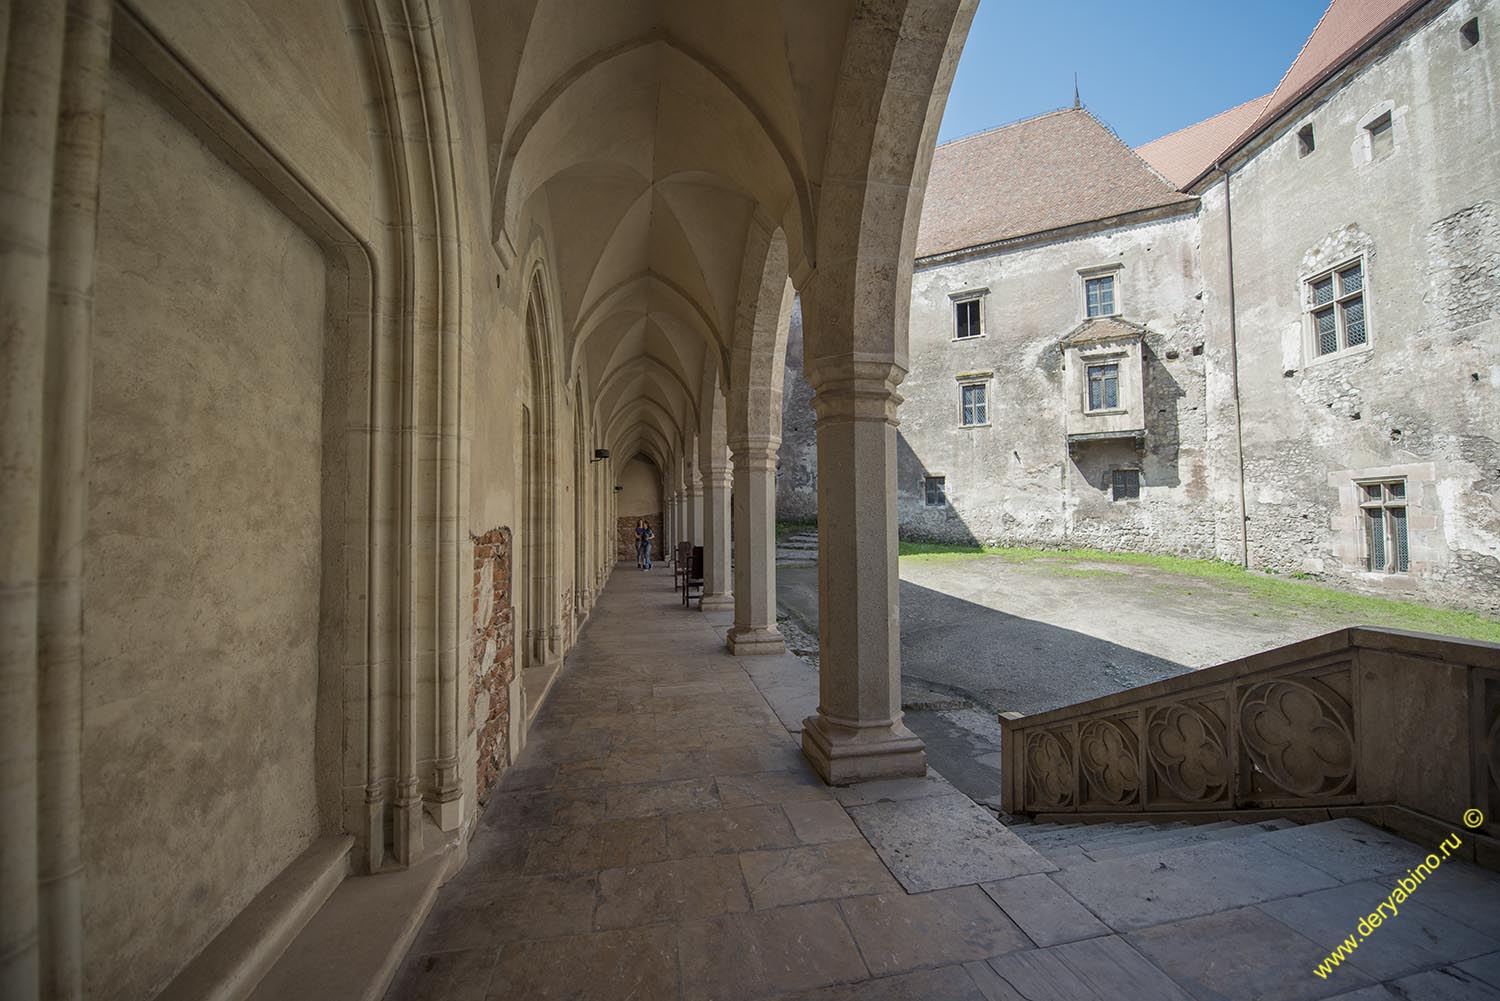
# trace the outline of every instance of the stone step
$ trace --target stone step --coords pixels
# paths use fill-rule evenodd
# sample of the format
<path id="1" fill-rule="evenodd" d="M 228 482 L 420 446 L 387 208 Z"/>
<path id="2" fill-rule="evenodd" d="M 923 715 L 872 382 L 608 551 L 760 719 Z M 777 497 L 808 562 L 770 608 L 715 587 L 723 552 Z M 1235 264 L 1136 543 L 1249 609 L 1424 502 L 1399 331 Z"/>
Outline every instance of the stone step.
<path id="1" fill-rule="evenodd" d="M 1074 825 L 1055 831 L 1026 838 L 1039 847 L 1060 847 L 1076 845 L 1084 841 L 1099 841 L 1109 837 L 1128 835 L 1134 832 L 1153 829 L 1157 826 L 1145 821 L 1126 824 L 1109 823 L 1101 824 Z"/>
<path id="2" fill-rule="evenodd" d="M 1291 821 L 1277 819 L 1252 823 L 1223 822 L 1219 824 L 1197 826 L 1155 839 L 1146 839 L 1130 843 L 1109 845 L 1093 849 L 1084 848 L 1095 861 L 1114 858 L 1212 841 L 1226 841 L 1252 837 L 1298 825 Z"/>

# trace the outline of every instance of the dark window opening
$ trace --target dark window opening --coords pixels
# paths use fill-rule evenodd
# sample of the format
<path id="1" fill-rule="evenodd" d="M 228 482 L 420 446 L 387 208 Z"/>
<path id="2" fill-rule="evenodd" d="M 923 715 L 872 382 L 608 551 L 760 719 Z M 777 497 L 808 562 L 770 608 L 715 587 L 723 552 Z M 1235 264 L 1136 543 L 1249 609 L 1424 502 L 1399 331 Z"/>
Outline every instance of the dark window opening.
<path id="1" fill-rule="evenodd" d="M 1133 499 L 1138 499 L 1140 495 L 1140 470 L 1128 469 L 1113 471 L 1111 479 L 1111 500 L 1118 501 Z"/>
<path id="2" fill-rule="evenodd" d="M 1386 112 L 1367 126 L 1370 139 L 1371 159 L 1379 159 L 1393 152 L 1394 146 L 1393 124 L 1390 112 Z"/>
<path id="3" fill-rule="evenodd" d="M 961 301 L 955 303 L 956 334 L 957 339 L 964 339 L 978 336 L 982 333 L 980 313 L 980 298 L 974 298 Z"/>
<path id="4" fill-rule="evenodd" d="M 971 384 L 961 386 L 961 425 L 967 427 L 984 425 L 988 423 L 987 406 L 987 386 L 983 384 Z"/>
<path id="5" fill-rule="evenodd" d="M 1113 274 L 1096 278 L 1087 279 L 1085 283 L 1086 297 L 1086 315 L 1090 317 L 1115 315 L 1116 311 L 1115 298 L 1115 282 Z"/>
<path id="6" fill-rule="evenodd" d="M 1297 133 L 1299 157 L 1304 157 L 1313 152 L 1315 148 L 1315 138 L 1313 124 L 1306 124 Z"/>
<path id="7" fill-rule="evenodd" d="M 1466 49 L 1471 48 L 1480 41 L 1480 31 L 1477 16 L 1465 22 L 1460 29 L 1461 48 Z"/>
<path id="8" fill-rule="evenodd" d="M 945 477 L 939 476 L 927 476 L 925 480 L 925 502 L 927 506 L 946 506 Z"/>
<path id="9" fill-rule="evenodd" d="M 1410 565 L 1408 541 L 1406 484 L 1404 479 L 1403 480 L 1361 484 L 1361 507 L 1364 517 L 1365 566 L 1368 571 L 1374 573 L 1407 573 Z"/>

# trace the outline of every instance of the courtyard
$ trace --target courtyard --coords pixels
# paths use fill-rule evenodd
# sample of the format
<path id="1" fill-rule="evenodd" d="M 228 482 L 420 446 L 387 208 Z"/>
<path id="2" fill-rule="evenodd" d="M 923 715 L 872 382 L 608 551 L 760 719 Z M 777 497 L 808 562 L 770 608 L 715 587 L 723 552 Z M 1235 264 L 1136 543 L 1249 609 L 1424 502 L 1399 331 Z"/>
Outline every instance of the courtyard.
<path id="1" fill-rule="evenodd" d="M 1369 625 L 1500 642 L 1500 619 L 1421 604 L 1359 595 L 1310 582 L 1258 574 L 1212 562 L 1114 553 L 970 548 L 903 542 L 900 575 L 903 704 L 908 725 L 925 740 L 933 765 L 977 800 L 998 805 L 999 712 L 1018 712 L 1027 715 L 1110 694 L 1355 625 Z M 784 529 L 778 559 L 777 592 L 789 645 L 812 665 L 817 662 L 817 555 L 815 530 L 802 526 Z"/>

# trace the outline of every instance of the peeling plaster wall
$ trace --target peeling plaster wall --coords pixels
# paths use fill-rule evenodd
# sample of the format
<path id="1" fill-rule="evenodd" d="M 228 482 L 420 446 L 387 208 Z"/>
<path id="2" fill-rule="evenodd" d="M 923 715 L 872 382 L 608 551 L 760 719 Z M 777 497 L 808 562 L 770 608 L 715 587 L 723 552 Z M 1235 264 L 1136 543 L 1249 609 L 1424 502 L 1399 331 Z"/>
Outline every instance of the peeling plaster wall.
<path id="1" fill-rule="evenodd" d="M 1388 52 L 1370 54 L 1357 74 L 1292 117 L 1231 179 L 1249 563 L 1278 572 L 1308 572 L 1371 592 L 1415 596 L 1492 611 L 1500 609 L 1500 300 L 1500 125 L 1500 55 L 1491 32 L 1474 48 L 1462 49 L 1457 28 L 1478 11 L 1488 27 L 1500 12 L 1492 2 L 1454 3 Z M 1368 347 L 1317 358 L 1301 297 L 1304 278 L 1363 254 L 1366 263 Z M 1355 479 L 1430 468 L 1430 477 L 1408 477 L 1412 574 L 1368 574 L 1353 488 Z M 1218 180 L 1204 196 L 1204 272 L 1212 278 L 1227 274 L 1224 183 Z M 1215 460 L 1222 506 L 1233 508 L 1232 410 L 1226 378 L 1219 380 Z M 1222 291 L 1213 311 L 1210 363 L 1228 373 L 1228 325 Z M 1365 124 L 1389 111 L 1396 145 L 1392 154 L 1373 160 Z M 1295 132 L 1307 123 L 1314 127 L 1316 150 L 1299 157 Z M 1238 557 L 1238 535 L 1226 532 L 1222 555 Z"/>
<path id="2" fill-rule="evenodd" d="M 1203 342 L 1195 217 L 1179 215 L 922 268 L 913 275 L 910 371 L 900 390 L 907 400 L 899 410 L 898 473 L 901 530 L 904 537 L 1022 545 L 1079 545 L 1113 549 L 1211 555 L 1213 547 L 1204 450 L 1204 365 L 1192 349 Z M 1070 457 L 1064 420 L 1070 407 L 1082 405 L 1068 393 L 1061 338 L 1085 319 L 1081 269 L 1117 265 L 1117 296 L 1123 319 L 1148 327 L 1144 348 L 1145 452 L 1121 443 L 1085 443 Z M 960 377 L 989 371 L 989 425 L 970 428 L 960 426 Z M 983 336 L 956 340 L 952 294 L 983 289 Z M 1113 469 L 1141 470 L 1141 499 L 1113 502 L 1109 488 Z M 948 503 L 939 507 L 925 504 L 924 482 L 926 476 L 944 476 Z"/>
<path id="3" fill-rule="evenodd" d="M 88 997 L 105 1000 L 150 997 L 319 832 L 314 746 L 319 664 L 322 391 L 325 333 L 323 256 L 309 238 L 131 81 L 116 73 L 111 82 L 103 171 L 90 447 L 89 544 L 85 595 L 84 812 Z"/>

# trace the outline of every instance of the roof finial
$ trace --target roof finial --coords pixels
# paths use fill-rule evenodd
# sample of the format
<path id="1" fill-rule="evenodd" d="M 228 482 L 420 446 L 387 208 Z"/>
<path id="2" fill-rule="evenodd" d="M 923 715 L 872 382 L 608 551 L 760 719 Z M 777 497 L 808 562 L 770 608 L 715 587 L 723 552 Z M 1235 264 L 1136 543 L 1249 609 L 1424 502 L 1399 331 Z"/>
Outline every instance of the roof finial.
<path id="1" fill-rule="evenodd" d="M 1074 103 L 1073 108 L 1076 110 L 1082 107 L 1080 98 L 1078 82 L 1078 75 L 1075 70 L 1075 86 Z"/>

